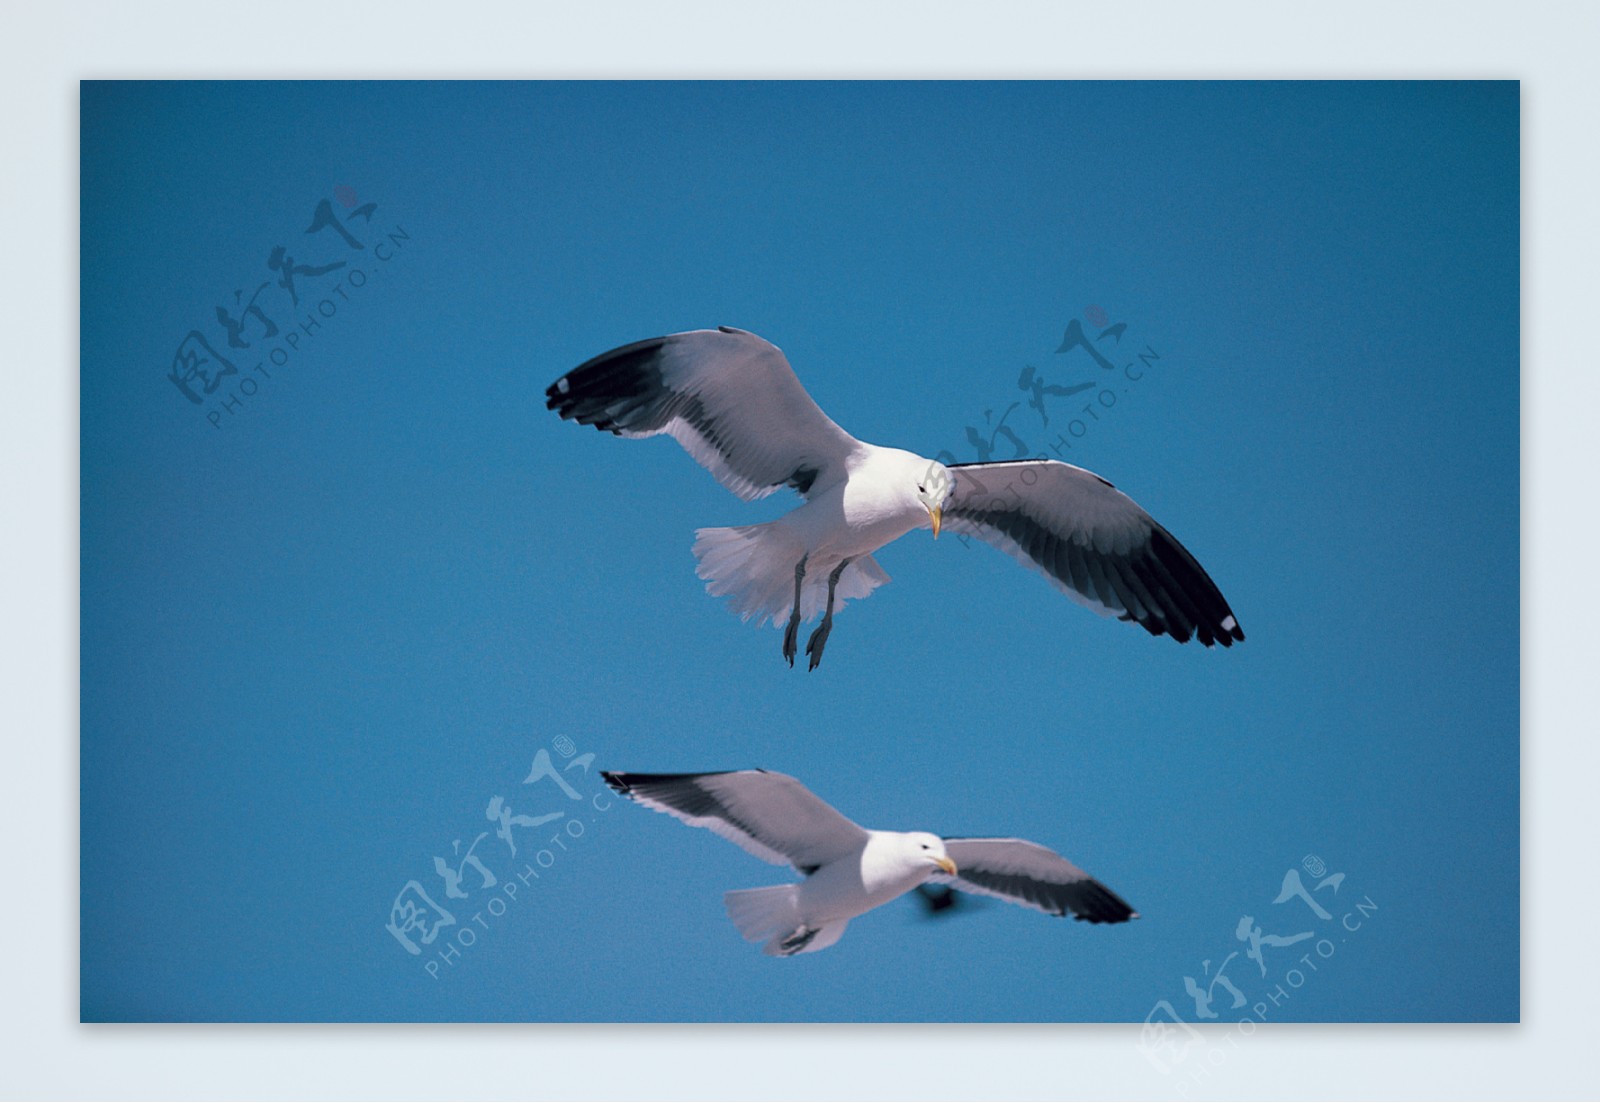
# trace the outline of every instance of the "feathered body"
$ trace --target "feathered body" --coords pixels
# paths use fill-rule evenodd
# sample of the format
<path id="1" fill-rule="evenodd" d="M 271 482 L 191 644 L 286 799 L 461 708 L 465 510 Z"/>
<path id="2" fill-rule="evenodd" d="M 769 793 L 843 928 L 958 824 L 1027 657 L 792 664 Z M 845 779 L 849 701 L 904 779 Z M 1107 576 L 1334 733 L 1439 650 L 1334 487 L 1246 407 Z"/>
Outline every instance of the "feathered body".
<path id="1" fill-rule="evenodd" d="M 1065 859 L 1040 845 L 1019 839 L 944 839 L 933 833 L 868 830 L 849 820 L 792 777 L 763 769 L 701 774 L 601 773 L 612 788 L 636 802 L 722 836 L 765 861 L 793 866 L 805 879 L 797 883 L 726 892 L 724 902 L 729 917 L 747 941 L 764 942 L 764 952 L 777 957 L 812 952 L 834 945 L 852 919 L 891 901 L 933 879 L 954 885 L 964 891 L 1000 897 L 1053 915 L 1069 915 L 1094 923 L 1119 923 L 1137 916 L 1125 901 Z"/>
<path id="2" fill-rule="evenodd" d="M 930 462 L 904 450 L 864 444 L 850 457 L 845 476 L 825 486 L 813 485 L 804 503 L 778 520 L 760 525 L 698 529 L 693 551 L 698 561 L 697 573 L 712 596 L 730 598 L 730 607 L 744 619 L 781 626 L 793 607 L 794 566 L 804 558 L 807 567 L 801 590 L 800 620 L 804 622 L 824 613 L 830 573 L 842 563 L 848 562 L 835 588 L 837 602 L 865 597 L 891 578 L 871 556 L 876 550 L 917 528 L 930 527 L 930 515 L 915 491 L 930 469 Z"/>
<path id="3" fill-rule="evenodd" d="M 798 624 L 822 616 L 806 649 L 816 667 L 839 604 L 866 596 L 890 579 L 872 554 L 913 529 L 949 527 L 992 544 L 1046 577 L 1061 591 L 1099 614 L 1136 622 L 1152 634 L 1228 647 L 1245 636 L 1219 590 L 1191 554 L 1141 508 L 1102 478 L 1072 465 L 1045 460 L 946 466 L 904 450 L 867 444 L 846 433 L 815 405 L 776 346 L 753 334 L 725 327 L 638 341 L 593 358 L 547 388 L 547 405 L 562 416 L 625 437 L 671 436 L 731 491 L 749 501 L 788 487 L 806 499 L 794 512 L 767 524 L 697 530 L 694 549 L 699 577 L 743 619 L 785 626 L 784 656 L 793 663 Z"/>

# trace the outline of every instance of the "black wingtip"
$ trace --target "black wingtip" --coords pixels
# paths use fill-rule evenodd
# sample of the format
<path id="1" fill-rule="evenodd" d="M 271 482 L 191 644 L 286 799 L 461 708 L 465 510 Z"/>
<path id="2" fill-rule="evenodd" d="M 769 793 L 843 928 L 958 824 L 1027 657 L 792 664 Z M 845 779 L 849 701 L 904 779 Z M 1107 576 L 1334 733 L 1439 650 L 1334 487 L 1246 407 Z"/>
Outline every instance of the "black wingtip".
<path id="1" fill-rule="evenodd" d="M 1172 604 L 1170 614 L 1159 627 L 1181 644 L 1195 637 L 1205 647 L 1221 646 L 1227 648 L 1244 639 L 1244 634 L 1231 608 L 1214 581 L 1189 551 L 1159 524 L 1154 524 L 1151 536 L 1152 561 L 1148 580 L 1166 584 L 1163 588 Z"/>
<path id="2" fill-rule="evenodd" d="M 1231 612 L 1225 617 L 1214 628 L 1209 630 L 1202 636 L 1202 643 L 1208 647 L 1216 645 L 1228 649 L 1236 642 L 1242 642 L 1245 638 L 1244 632 Z"/>
<path id="3" fill-rule="evenodd" d="M 570 389 L 569 377 L 564 375 L 545 389 L 547 410 L 555 410 Z"/>
<path id="4" fill-rule="evenodd" d="M 555 411 L 560 417 L 614 432 L 624 429 L 638 430 L 659 428 L 662 412 L 658 407 L 665 395 L 657 357 L 671 337 L 662 336 L 638 341 L 609 350 L 577 366 L 556 380 L 546 389 L 547 409 Z"/>
<path id="5" fill-rule="evenodd" d="M 666 784 L 699 778 L 720 776 L 741 771 L 733 770 L 666 773 L 616 772 L 601 769 L 600 774 L 608 786 L 626 795 L 639 788 L 660 784 Z M 768 772 L 763 769 L 755 772 Z"/>
<path id="6" fill-rule="evenodd" d="M 1094 924 L 1119 924 L 1136 918 L 1140 915 L 1119 895 L 1097 880 L 1091 879 L 1087 885 L 1089 898 L 1080 902 L 1081 909 L 1074 914 L 1074 919 Z"/>

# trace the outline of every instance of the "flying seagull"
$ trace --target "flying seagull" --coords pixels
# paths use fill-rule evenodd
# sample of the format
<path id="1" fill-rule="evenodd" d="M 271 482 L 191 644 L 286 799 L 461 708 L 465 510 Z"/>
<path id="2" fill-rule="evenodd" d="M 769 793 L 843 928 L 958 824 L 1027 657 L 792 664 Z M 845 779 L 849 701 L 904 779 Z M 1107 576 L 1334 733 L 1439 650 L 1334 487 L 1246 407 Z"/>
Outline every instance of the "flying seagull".
<path id="1" fill-rule="evenodd" d="M 970 892 L 997 897 L 1056 916 L 1069 914 L 1092 923 L 1120 923 L 1138 916 L 1123 899 L 1065 859 L 1039 844 L 1016 838 L 943 838 L 932 833 L 867 830 L 853 823 L 791 776 L 762 769 L 730 772 L 667 774 L 601 772 L 612 789 L 647 807 L 669 814 L 692 826 L 706 827 L 765 861 L 792 866 L 805 877 L 798 883 L 729 892 L 723 898 L 728 915 L 747 941 L 763 941 L 766 955 L 785 956 L 821 950 L 837 942 L 850 920 L 932 880 Z"/>
<path id="2" fill-rule="evenodd" d="M 813 671 L 821 660 L 839 601 L 865 597 L 889 579 L 871 553 L 915 528 L 949 529 L 981 538 L 1045 575 L 1061 592 L 1098 613 L 1137 623 L 1152 634 L 1228 647 L 1245 636 L 1224 597 L 1195 558 L 1143 509 L 1096 474 L 1052 459 L 944 465 L 900 449 L 881 447 L 855 439 L 827 417 L 804 390 L 780 349 L 753 333 L 721 327 L 654 338 L 615 348 L 577 367 L 547 388 L 547 407 L 566 418 L 627 438 L 669 434 L 731 491 L 749 501 L 789 486 L 806 502 L 769 524 L 697 529 L 693 550 L 710 595 L 727 598 L 742 619 L 785 624 L 783 655 L 793 666 L 799 626 L 822 613 L 805 647 Z"/>

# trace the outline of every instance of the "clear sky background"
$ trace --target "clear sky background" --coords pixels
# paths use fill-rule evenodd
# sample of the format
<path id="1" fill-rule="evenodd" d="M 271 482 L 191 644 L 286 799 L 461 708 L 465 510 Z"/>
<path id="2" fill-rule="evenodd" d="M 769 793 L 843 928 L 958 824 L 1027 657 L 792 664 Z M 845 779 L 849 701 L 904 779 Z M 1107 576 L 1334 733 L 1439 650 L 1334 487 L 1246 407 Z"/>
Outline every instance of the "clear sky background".
<path id="1" fill-rule="evenodd" d="M 1227 976 L 1272 1021 L 1505 1020 L 1518 1017 L 1518 92 L 1516 84 L 519 85 L 84 85 L 82 97 L 82 608 L 81 1011 L 84 1019 L 759 1020 L 1143 1020 L 1162 999 L 1193 1021 L 1184 982 L 1234 954 Z M 1017 383 L 1025 364 L 1061 385 L 1110 380 L 1116 402 L 1073 439 L 1070 456 L 1133 495 L 1197 555 L 1229 599 L 1250 639 L 1214 653 L 1091 616 L 994 550 L 915 532 L 878 556 L 895 582 L 841 614 L 819 672 L 787 669 L 776 632 L 744 625 L 703 594 L 689 550 L 693 528 L 770 519 L 793 499 L 741 504 L 669 441 L 621 442 L 545 412 L 543 387 L 586 357 L 641 336 L 734 324 L 774 340 L 827 413 L 862 439 L 975 459 L 966 430 L 1000 418 L 1035 451 L 1071 428 L 1072 400 L 1049 399 L 1050 432 Z M 1058 849 L 1129 899 L 1142 919 L 1098 929 L 991 902 L 934 922 L 903 901 L 857 920 L 832 950 L 776 962 L 741 941 L 722 913 L 721 892 L 786 879 L 724 841 L 623 803 L 596 809 L 594 769 L 670 771 L 753 767 L 788 771 L 865 826 L 1024 836 Z M 518 839 L 569 837 L 499 916 L 470 917 L 516 875 L 484 807 L 499 795 L 519 814 L 571 813 Z M 281 332 L 229 351 L 215 311 L 274 279 L 267 256 L 283 244 L 302 266 L 347 265 L 259 295 Z M 187 332 L 199 329 L 241 369 L 199 406 L 165 378 Z M 392 901 L 414 879 L 458 919 L 415 957 L 385 930 Z M 1335 947 L 1296 987 L 1285 974 L 1315 943 L 1266 950 L 1263 977 L 1233 933 L 1246 914 L 1272 935 L 1314 930 Z M 1054 348 L 1097 308 L 1127 330 L 1099 346 L 1119 366 L 1153 349 L 1137 381 Z M 449 901 L 432 862 L 488 831 L 476 852 L 502 884 Z M 230 413 L 217 402 L 325 298 L 335 309 Z M 1308 854 L 1346 878 L 1318 895 L 1333 920 L 1272 900 Z M 567 775 L 584 803 L 522 778 L 559 735 L 596 759 Z M 324 199 L 364 248 L 306 228 Z M 439 948 L 469 928 L 476 941 L 430 975 Z"/>

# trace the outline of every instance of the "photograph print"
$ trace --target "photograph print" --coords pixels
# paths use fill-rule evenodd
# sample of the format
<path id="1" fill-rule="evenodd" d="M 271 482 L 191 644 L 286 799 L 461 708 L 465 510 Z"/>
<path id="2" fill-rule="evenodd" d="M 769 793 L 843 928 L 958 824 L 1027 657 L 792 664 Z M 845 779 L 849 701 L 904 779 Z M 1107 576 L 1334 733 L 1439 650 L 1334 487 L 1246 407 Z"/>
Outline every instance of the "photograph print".
<path id="1" fill-rule="evenodd" d="M 1516 81 L 90 82 L 81 83 L 81 456 L 80 1016 L 84 1022 L 1106 1022 L 1132 1024 L 1144 1058 L 1180 1085 L 1209 1025 L 1246 1035 L 1266 1023 L 1515 1022 L 1520 1019 L 1519 591 L 1520 87 Z"/>

